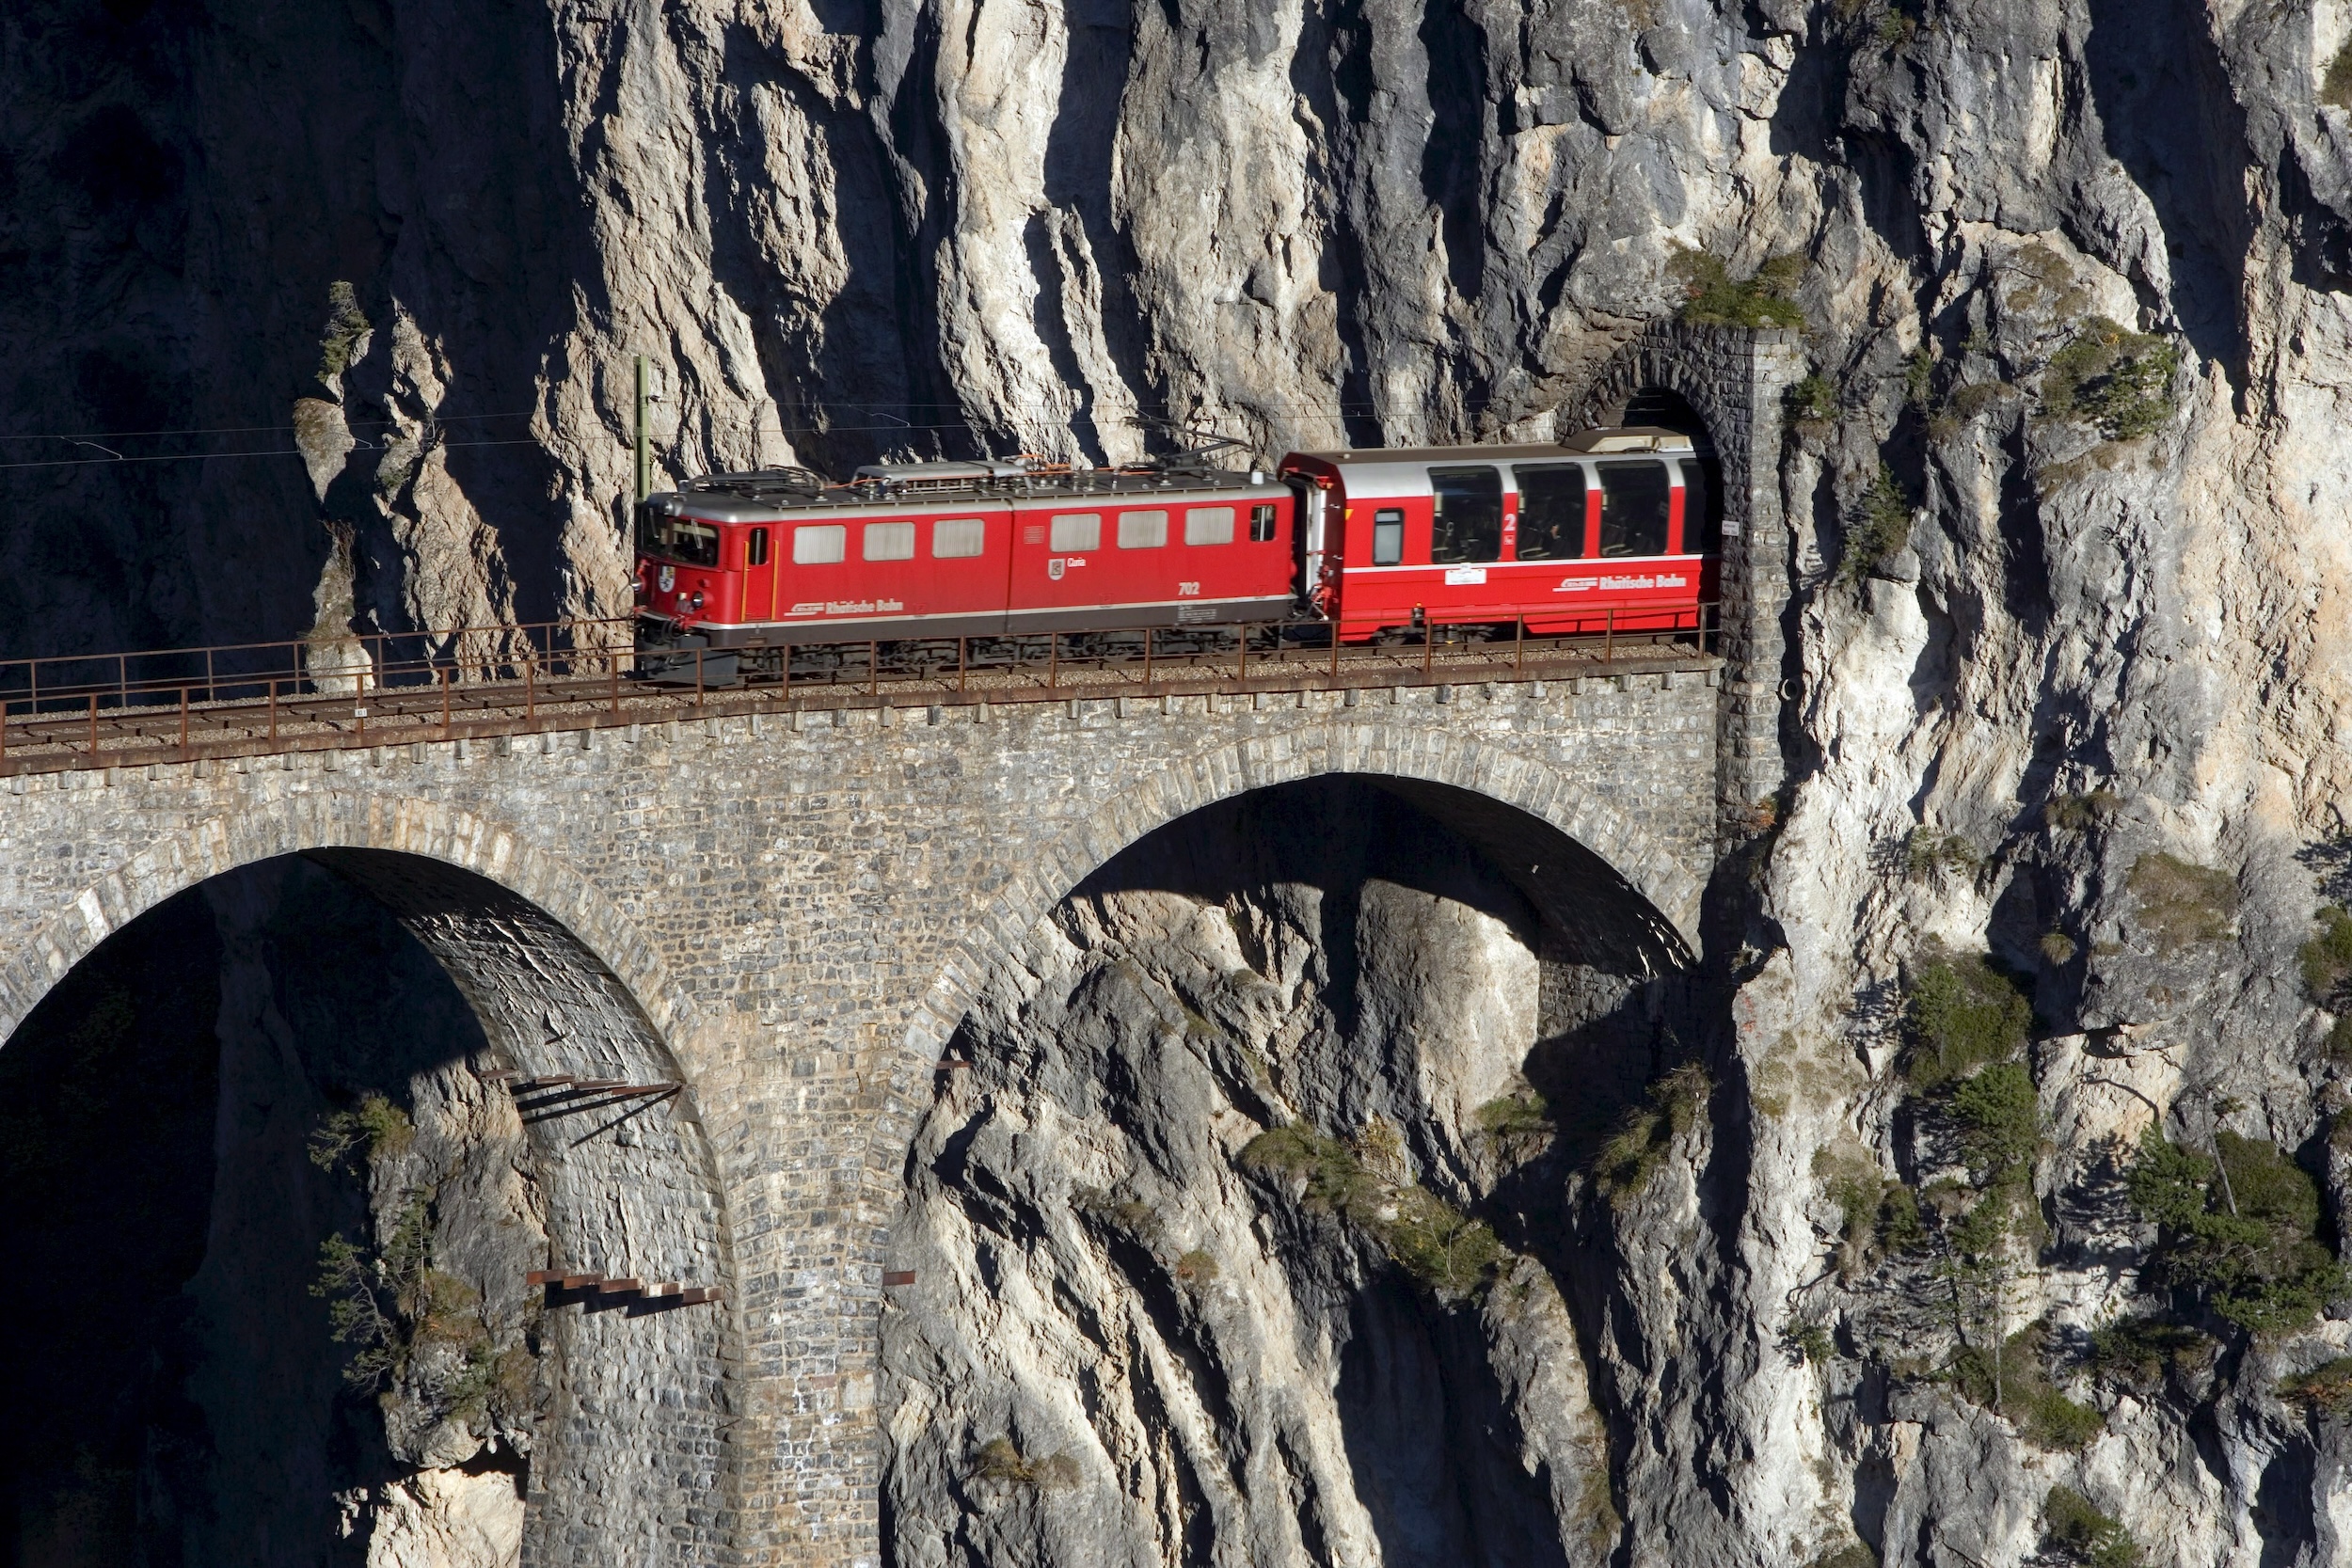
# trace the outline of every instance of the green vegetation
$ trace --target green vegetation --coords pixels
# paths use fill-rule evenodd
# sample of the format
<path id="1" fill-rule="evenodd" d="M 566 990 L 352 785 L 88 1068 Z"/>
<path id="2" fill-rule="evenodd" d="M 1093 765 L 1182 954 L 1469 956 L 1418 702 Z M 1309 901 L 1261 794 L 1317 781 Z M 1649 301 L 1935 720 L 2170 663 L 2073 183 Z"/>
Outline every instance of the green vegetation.
<path id="1" fill-rule="evenodd" d="M 1914 830 L 1905 845 L 1906 867 L 1914 878 L 1927 877 L 1942 869 L 1965 874 L 1975 872 L 1982 862 L 1974 846 L 1958 833 L 1944 833 L 1921 824 Z"/>
<path id="2" fill-rule="evenodd" d="M 423 1350 L 439 1344 L 458 1351 L 456 1369 L 439 1373 L 430 1395 L 465 1419 L 477 1417 L 493 1395 L 527 1398 L 532 1358 L 518 1346 L 501 1353 L 482 1312 L 479 1293 L 462 1279 L 435 1266 L 431 1249 L 432 1196 L 425 1189 L 408 1189 L 387 1240 L 374 1249 L 335 1235 L 322 1244 L 311 1295 L 327 1300 L 333 1338 L 353 1348 L 343 1374 L 346 1384 L 359 1392 L 375 1392 L 406 1379 Z"/>
<path id="3" fill-rule="evenodd" d="M 2326 71 L 2319 94 L 2322 104 L 2352 110 L 2352 40 L 2348 40 L 2336 55 Z"/>
<path id="4" fill-rule="evenodd" d="M 2154 1392 L 2171 1372 L 2191 1372 L 2210 1364 L 2218 1347 L 2212 1338 L 2199 1330 L 2154 1317 L 2124 1319 L 2092 1333 L 2090 1361 L 2096 1372 L 2143 1395 Z"/>
<path id="5" fill-rule="evenodd" d="M 2031 1022 L 2031 1005 L 2011 980 L 1983 957 L 1942 958 L 1924 965 L 1910 982 L 1904 1014 L 1906 1047 L 1902 1071 L 1915 1089 L 1931 1090 L 1953 1082 L 1980 1066 L 2010 1055 L 2026 1043 Z"/>
<path id="6" fill-rule="evenodd" d="M 1815 372 L 1796 382 L 1785 395 L 1785 410 L 1788 418 L 1801 426 L 1824 427 L 1835 421 L 1839 412 L 1836 387 L 1826 374 Z"/>
<path id="7" fill-rule="evenodd" d="M 2337 1015 L 2327 1042 L 2328 1053 L 2340 1058 L 2352 1054 L 2352 913 L 2332 903 L 2320 909 L 2314 917 L 2318 929 L 2299 949 L 2298 956 L 2307 995 L 2313 1004 Z"/>
<path id="8" fill-rule="evenodd" d="M 1173 1271 L 1177 1278 L 1187 1283 L 1203 1286 L 1214 1283 L 1220 1277 L 1221 1268 L 1215 1256 L 1203 1248 L 1187 1250 L 1177 1259 Z"/>
<path id="9" fill-rule="evenodd" d="M 1793 297 L 1806 265 L 1802 254 L 1780 254 L 1763 262 L 1748 279 L 1734 282 L 1724 261 L 1704 251 L 1681 250 L 1670 261 L 1669 271 L 1682 285 L 1687 298 L 1679 318 L 1687 323 L 1751 328 L 1803 327 L 1804 315 Z"/>
<path id="10" fill-rule="evenodd" d="M 1885 1255 L 1916 1247 L 1926 1237 L 1915 1193 L 1899 1181 L 1884 1177 L 1875 1161 L 1857 1151 L 1840 1156 L 1826 1149 L 1817 1152 L 1812 1170 L 1822 1180 L 1825 1196 L 1841 1210 L 1840 1242 L 1835 1260 L 1841 1278 L 1854 1279 Z"/>
<path id="11" fill-rule="evenodd" d="M 329 320 L 321 341 L 322 358 L 317 373 L 321 381 L 332 381 L 350 366 L 354 348 L 370 330 L 370 324 L 357 304 L 356 292 L 351 282 L 337 280 L 329 285 Z"/>
<path id="12" fill-rule="evenodd" d="M 1828 1326 L 1816 1321 L 1799 1318 L 1790 1321 L 1782 1330 L 1782 1340 L 1807 1364 L 1823 1367 L 1836 1358 L 1836 1353 L 1834 1338 Z"/>
<path id="13" fill-rule="evenodd" d="M 2281 1400 L 2303 1406 L 2308 1412 L 2336 1418 L 2352 1412 L 2352 1357 L 2337 1357 L 2316 1368 L 2282 1380 L 2277 1389 Z"/>
<path id="14" fill-rule="evenodd" d="M 2239 894 L 2233 878 L 2225 871 L 2199 865 L 2164 853 L 2142 854 L 2135 863 L 2126 882 L 2135 896 L 2137 922 L 2152 937 L 2159 953 L 2169 956 L 2193 944 L 2229 940 L 2234 933 Z"/>
<path id="15" fill-rule="evenodd" d="M 1303 1203 L 1311 1212 L 1341 1215 L 1371 1234 L 1399 1266 L 1436 1292 L 1454 1295 L 1469 1294 L 1486 1285 L 1507 1254 L 1487 1225 L 1461 1213 L 1417 1183 L 1386 1181 L 1368 1165 L 1402 1165 L 1402 1143 L 1391 1125 L 1375 1120 L 1353 1146 L 1295 1123 L 1272 1129 L 1251 1140 L 1237 1156 L 1245 1168 L 1263 1173 L 1279 1173 L 1304 1182 Z"/>
<path id="16" fill-rule="evenodd" d="M 1940 441 L 1948 441 L 1961 435 L 1966 426 L 1990 409 L 2013 389 L 1997 382 L 1965 383 L 1953 388 L 1929 419 L 1929 431 L 1931 437 Z"/>
<path id="17" fill-rule="evenodd" d="M 2151 1264 L 2153 1277 L 2175 1289 L 2192 1291 L 2218 1317 L 2255 1335 L 2278 1335 L 2299 1329 L 2314 1319 L 2329 1298 L 2347 1290 L 2345 1271 L 2321 1238 L 2322 1216 L 2317 1184 L 2271 1143 L 2220 1131 L 2214 1137 L 2218 1162 L 2168 1140 L 2151 1127 L 2127 1181 L 2136 1211 L 2160 1227 L 2160 1243 Z"/>
<path id="18" fill-rule="evenodd" d="M 2097 426 L 2110 440 L 2128 440 L 2154 434 L 2170 420 L 2178 405 L 2170 386 L 2179 368 L 2179 349 L 2163 338 L 2132 332 L 2105 317 L 2093 317 L 2052 358 L 2042 382 L 2043 404 L 2050 416 Z"/>
<path id="19" fill-rule="evenodd" d="M 1159 1242 L 1164 1223 L 1158 1208 L 1133 1196 L 1121 1198 L 1113 1192 L 1077 1183 L 1072 1188 L 1071 1208 L 1101 1225 L 1130 1235 L 1149 1248 Z"/>
<path id="20" fill-rule="evenodd" d="M 1956 1353 L 1952 1368 L 1953 1384 L 1969 1400 L 2010 1419 L 2026 1441 L 2050 1451 L 2076 1451 L 2087 1446 L 2105 1431 L 2105 1418 L 2097 1410 L 2071 1400 L 2049 1382 L 2043 1363 L 2044 1330 L 2035 1325 L 2010 1337 L 2000 1344 L 1997 1358 L 1987 1347 L 1968 1346 Z"/>
<path id="21" fill-rule="evenodd" d="M 2063 1486 L 2053 1486 L 2043 1505 L 2045 1544 L 2083 1568 L 2139 1568 L 2145 1560 L 2143 1551 L 2119 1521 L 2100 1512 L 2083 1494 Z"/>
<path id="22" fill-rule="evenodd" d="M 1906 358 L 1904 373 L 1905 403 L 1924 412 L 1931 404 L 1935 357 L 1930 347 L 1923 343 Z"/>
<path id="23" fill-rule="evenodd" d="M 1915 510 L 1889 466 L 1883 463 L 1865 491 L 1857 509 L 1848 521 L 1837 579 L 1846 584 L 1858 583 L 1909 546 L 1915 523 Z"/>
<path id="24" fill-rule="evenodd" d="M 1808 1568 L 1881 1568 L 1881 1559 L 1867 1544 L 1858 1540 L 1853 1540 L 1841 1546 L 1830 1549 L 1814 1559 Z"/>
<path id="25" fill-rule="evenodd" d="M 2071 937 L 2060 931 L 2053 930 L 2044 933 L 2040 939 L 2037 945 L 2043 958 L 2053 966 L 2061 968 L 2074 960 L 2079 950 L 2078 945 Z"/>
<path id="26" fill-rule="evenodd" d="M 1036 1461 L 1025 1457 L 1009 1436 L 999 1436 L 983 1443 L 974 1453 L 971 1479 L 1037 1490 L 1062 1490 L 1075 1485 L 1082 1477 L 1077 1461 L 1066 1452 L 1059 1452 Z"/>
<path id="27" fill-rule="evenodd" d="M 2114 816 L 2121 806 L 2121 799 L 2110 790 L 2100 788 L 2087 793 L 2063 796 L 2052 800 L 2044 806 L 2044 821 L 2053 828 L 2070 832 L 2082 832 L 2103 823 Z"/>
<path id="28" fill-rule="evenodd" d="M 310 1159 L 319 1169 L 330 1171 L 342 1167 L 355 1149 L 362 1149 L 366 1159 L 375 1161 L 397 1157 L 413 1144 L 416 1130 L 406 1113 L 379 1092 L 371 1091 L 364 1095 L 356 1107 L 326 1116 L 309 1139 Z"/>
<path id="29" fill-rule="evenodd" d="M 1597 1187 L 1619 1202 L 1629 1200 L 1645 1190 L 1661 1166 L 1675 1139 L 1694 1128 L 1713 1090 L 1712 1081 L 1698 1064 L 1686 1064 L 1672 1070 L 1649 1086 L 1645 1102 L 1630 1107 L 1596 1157 L 1594 1171 Z"/>
<path id="30" fill-rule="evenodd" d="M 1556 1131 L 1547 1101 L 1531 1089 L 1493 1100 L 1479 1107 L 1474 1119 L 1480 1131 L 1498 1141 L 1508 1144 L 1527 1140 L 1547 1140 Z"/>

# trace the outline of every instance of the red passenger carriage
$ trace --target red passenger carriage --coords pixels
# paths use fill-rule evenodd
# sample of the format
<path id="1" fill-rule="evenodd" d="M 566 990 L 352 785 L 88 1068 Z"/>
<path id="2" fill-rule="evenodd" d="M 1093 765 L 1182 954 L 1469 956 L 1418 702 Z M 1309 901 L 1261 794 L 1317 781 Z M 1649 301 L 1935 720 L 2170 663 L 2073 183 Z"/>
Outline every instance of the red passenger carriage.
<path id="1" fill-rule="evenodd" d="M 638 514 L 638 599 L 642 646 L 753 650 L 773 661 L 793 644 L 1279 623 L 1356 642 L 1411 626 L 1523 627 L 1535 635 L 1694 629 L 1714 592 L 1715 525 L 1699 457 L 1687 436 L 1647 428 L 1589 432 L 1563 445 L 1292 452 L 1274 472 L 1213 468 L 1198 453 L 1140 468 L 1073 470 L 1015 462 L 872 465 L 840 486 L 800 468 L 709 477 L 641 503 Z"/>

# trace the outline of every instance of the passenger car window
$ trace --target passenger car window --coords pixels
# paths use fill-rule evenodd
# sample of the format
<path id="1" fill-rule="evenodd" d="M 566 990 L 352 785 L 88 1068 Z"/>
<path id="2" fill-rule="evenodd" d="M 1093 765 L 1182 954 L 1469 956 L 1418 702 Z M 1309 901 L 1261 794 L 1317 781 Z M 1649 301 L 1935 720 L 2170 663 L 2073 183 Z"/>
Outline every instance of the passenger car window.
<path id="1" fill-rule="evenodd" d="M 1056 552 L 1078 552 L 1099 549 L 1101 543 L 1101 517 L 1094 514 L 1054 515 L 1051 519 L 1050 548 Z"/>
<path id="2" fill-rule="evenodd" d="M 936 559 L 955 559 L 977 557 L 983 553 L 985 541 L 985 520 L 980 518 L 942 519 L 933 524 L 931 554 Z"/>
<path id="3" fill-rule="evenodd" d="M 795 564 L 838 563 L 846 559 L 846 525 L 805 525 L 795 528 L 793 538 L 793 561 Z"/>
<path id="4" fill-rule="evenodd" d="M 1404 532 L 1404 514 L 1401 509 L 1384 508 L 1375 512 L 1373 534 L 1373 565 L 1393 565 L 1401 562 Z"/>
<path id="5" fill-rule="evenodd" d="M 1185 514 L 1184 541 L 1187 546 L 1229 545 L 1234 541 L 1235 509 L 1230 506 L 1187 509 Z"/>
<path id="6" fill-rule="evenodd" d="M 1657 462 L 1601 464 L 1599 470 L 1602 498 L 1599 553 L 1604 557 L 1647 557 L 1666 554 L 1671 485 L 1664 464 Z"/>
<path id="7" fill-rule="evenodd" d="M 910 560 L 914 554 L 915 524 L 909 522 L 878 522 L 866 525 L 863 537 L 863 557 L 866 562 Z"/>
<path id="8" fill-rule="evenodd" d="M 1571 465 L 1514 466 L 1514 477 L 1519 495 L 1516 550 L 1518 560 L 1574 560 L 1584 556 L 1587 486 L 1581 467 Z"/>
<path id="9" fill-rule="evenodd" d="M 1163 547 L 1168 541 L 1168 513 L 1164 510 L 1121 513 L 1118 527 L 1118 546 L 1123 549 Z"/>
<path id="10" fill-rule="evenodd" d="M 770 533 L 767 528 L 755 528 L 748 531 L 746 546 L 746 565 L 752 567 L 766 565 L 769 562 Z"/>
<path id="11" fill-rule="evenodd" d="M 1429 470 L 1434 500 L 1431 560 L 1433 563 L 1490 562 L 1500 559 L 1502 512 L 1500 470 L 1485 466 L 1472 467 L 1434 467 Z"/>

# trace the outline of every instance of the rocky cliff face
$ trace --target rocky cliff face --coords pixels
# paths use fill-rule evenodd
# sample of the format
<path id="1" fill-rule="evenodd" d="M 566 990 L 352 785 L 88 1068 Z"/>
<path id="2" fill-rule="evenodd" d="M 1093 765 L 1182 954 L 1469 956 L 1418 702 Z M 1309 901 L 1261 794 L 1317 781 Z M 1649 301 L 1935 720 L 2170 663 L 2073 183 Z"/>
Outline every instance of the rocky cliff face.
<path id="1" fill-rule="evenodd" d="M 1192 879 L 1111 878 L 1067 907 L 981 1010 L 912 1166 L 906 1246 L 937 1308 L 893 1323 L 892 1528 L 901 1560 L 1864 1561 L 2011 1563 L 2141 1545 L 2153 1560 L 2318 1564 L 2352 1532 L 2343 1420 L 2299 1377 L 2346 1350 L 2346 1323 L 2280 1300 L 2344 1293 L 2288 1255 L 2334 1239 L 2347 1161 L 2336 1148 L 2343 965 L 2299 954 L 2344 863 L 2352 345 L 2352 14 L 2341 1 L 1394 0 L 477 7 L 37 0 L 0 18 L 0 314 L 8 463 L 6 485 L 6 647 L 45 651 L 617 608 L 630 354 L 657 361 L 661 472 L 797 460 L 836 469 L 883 450 L 1132 454 L 1152 419 L 1212 418 L 1264 447 L 1545 432 L 1617 342 L 1685 298 L 1680 246 L 1724 260 L 1734 281 L 1783 253 L 1814 366 L 1781 457 L 1800 676 L 1787 689 L 1789 783 L 1719 892 L 1726 942 L 1691 993 L 1627 1010 L 1476 871 L 1316 860 L 1293 825 L 1228 822 L 1295 857 L 1242 865 L 1205 841 Z M 1542 1043 L 1566 1034 L 1611 1073 L 1598 1132 L 1563 1123 Z M 2185 1160 L 2170 1189 L 2130 1185 L 2152 1128 Z M 281 455 L 119 464 L 72 436 L 136 457 L 251 449 Z M 1430 1234 L 1483 1259 L 1459 1279 Z M 1589 1004 L 1615 1036 L 1562 1023 Z"/>

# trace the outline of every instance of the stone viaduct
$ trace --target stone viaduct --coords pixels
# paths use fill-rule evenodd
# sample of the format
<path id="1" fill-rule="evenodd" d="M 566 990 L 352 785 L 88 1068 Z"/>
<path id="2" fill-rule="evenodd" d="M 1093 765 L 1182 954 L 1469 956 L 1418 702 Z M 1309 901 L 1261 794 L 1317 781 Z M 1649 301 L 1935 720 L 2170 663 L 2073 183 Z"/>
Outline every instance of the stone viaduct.
<path id="1" fill-rule="evenodd" d="M 1220 799 L 1320 774 L 1371 775 L 1483 847 L 1558 927 L 1658 972 L 1690 962 L 1723 824 L 1778 783 L 1775 687 L 1787 541 L 1771 487 L 1778 402 L 1796 353 L 1783 336 L 1669 331 L 1635 344 L 1614 375 L 1679 391 L 1713 430 L 1726 476 L 1726 658 L 1650 659 L 1572 679 L 1343 687 L 1311 680 L 1246 694 L 771 713 L 459 741 L 6 778 L 0 791 L 0 1038 L 93 947 L 169 896 L 242 864 L 306 853 L 378 896 L 440 961 L 481 1016 L 493 1068 L 685 1084 L 632 1137 L 538 1142 L 561 1265 L 718 1284 L 716 1306 L 659 1313 L 562 1316 L 560 1405 L 534 1462 L 526 1562 L 878 1564 L 876 1362 L 883 1258 L 908 1143 L 952 1032 L 992 973 L 1069 891 L 1139 836 Z"/>

